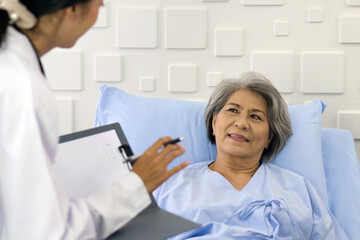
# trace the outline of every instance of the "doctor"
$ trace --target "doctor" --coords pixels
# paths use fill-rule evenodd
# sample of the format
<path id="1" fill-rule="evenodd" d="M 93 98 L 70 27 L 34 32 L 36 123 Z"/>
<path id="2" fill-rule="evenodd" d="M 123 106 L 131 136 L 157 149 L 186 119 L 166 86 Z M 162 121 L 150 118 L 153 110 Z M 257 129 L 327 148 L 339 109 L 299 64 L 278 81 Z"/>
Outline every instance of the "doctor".
<path id="1" fill-rule="evenodd" d="M 102 4 L 102 0 L 0 0 L 0 240 L 11 240 L 94 239 L 104 239 L 132 219 L 150 203 L 149 193 L 176 172 L 188 165 L 186 162 L 168 171 L 167 166 L 174 158 L 186 151 L 179 145 L 168 145 L 160 151 L 162 144 L 171 139 L 167 137 L 160 139 L 144 153 L 134 166 L 132 171 L 114 183 L 111 187 L 84 199 L 69 199 L 58 182 L 52 168 L 58 139 L 56 117 L 56 106 L 51 92 L 45 80 L 45 75 L 39 58 L 55 47 L 69 48 L 93 25 L 97 18 L 99 8 Z"/>

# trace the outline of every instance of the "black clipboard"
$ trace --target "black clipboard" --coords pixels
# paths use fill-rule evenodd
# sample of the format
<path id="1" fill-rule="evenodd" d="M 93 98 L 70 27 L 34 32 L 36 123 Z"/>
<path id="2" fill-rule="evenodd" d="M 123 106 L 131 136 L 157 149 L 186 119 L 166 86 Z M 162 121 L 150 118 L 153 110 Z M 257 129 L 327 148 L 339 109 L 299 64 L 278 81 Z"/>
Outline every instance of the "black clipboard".
<path id="1" fill-rule="evenodd" d="M 110 185 L 122 173 L 130 171 L 131 165 L 126 159 L 134 154 L 119 123 L 114 123 L 82 131 L 60 136 L 58 151 L 55 161 L 54 168 L 56 174 L 65 191 L 69 197 L 86 197 L 91 193 L 102 189 Z M 108 240 L 126 239 L 129 240 L 135 239 L 160 240 L 192 229 L 200 226 L 200 225 L 160 209 L 151 194 L 152 203 L 136 217 L 123 227 L 111 235 Z M 100 154 L 102 157 L 100 162 L 99 160 Z"/>

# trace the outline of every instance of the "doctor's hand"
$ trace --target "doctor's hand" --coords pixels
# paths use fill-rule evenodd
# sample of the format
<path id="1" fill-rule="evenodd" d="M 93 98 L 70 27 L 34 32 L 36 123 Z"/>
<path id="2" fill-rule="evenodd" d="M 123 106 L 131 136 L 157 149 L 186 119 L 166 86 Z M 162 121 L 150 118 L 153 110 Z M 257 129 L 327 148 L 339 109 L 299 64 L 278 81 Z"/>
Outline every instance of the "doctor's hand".
<path id="1" fill-rule="evenodd" d="M 137 160 L 133 166 L 132 171 L 139 175 L 146 187 L 148 192 L 150 193 L 158 187 L 162 183 L 168 179 L 168 178 L 188 165 L 189 165 L 190 161 L 186 161 L 180 164 L 169 170 L 167 170 L 167 166 L 172 160 L 181 155 L 186 151 L 180 144 L 169 144 L 163 148 L 164 144 L 171 140 L 171 137 L 165 137 L 158 140 L 149 148 L 143 153 L 141 157 Z"/>

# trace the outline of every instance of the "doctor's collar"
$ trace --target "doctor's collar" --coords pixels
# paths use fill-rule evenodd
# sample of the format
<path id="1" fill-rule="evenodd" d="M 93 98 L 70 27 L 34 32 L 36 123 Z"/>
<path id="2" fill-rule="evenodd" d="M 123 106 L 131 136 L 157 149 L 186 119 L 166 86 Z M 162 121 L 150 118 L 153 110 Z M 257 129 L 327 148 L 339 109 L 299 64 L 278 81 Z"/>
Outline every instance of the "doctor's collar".
<path id="1" fill-rule="evenodd" d="M 40 57 L 33 44 L 30 40 L 29 38 L 29 40 L 34 51 L 36 55 L 38 62 L 40 70 L 44 76 L 44 77 L 46 76 L 44 70 Z"/>

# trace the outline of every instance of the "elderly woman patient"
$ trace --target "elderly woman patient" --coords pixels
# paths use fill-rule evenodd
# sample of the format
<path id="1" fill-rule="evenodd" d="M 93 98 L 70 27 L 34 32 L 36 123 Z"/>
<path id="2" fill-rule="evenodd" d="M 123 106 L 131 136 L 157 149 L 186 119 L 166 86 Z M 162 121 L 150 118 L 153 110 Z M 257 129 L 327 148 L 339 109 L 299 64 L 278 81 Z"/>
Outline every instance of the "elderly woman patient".
<path id="1" fill-rule="evenodd" d="M 225 80 L 218 84 L 211 97 L 206 108 L 205 117 L 208 139 L 217 147 L 217 159 L 191 165 L 171 178 L 157 189 L 153 194 L 160 207 L 190 220 L 200 223 L 201 227 L 173 237 L 177 239 L 186 239 L 190 238 L 203 239 L 347 239 L 347 237 L 331 213 L 327 210 L 317 192 L 307 179 L 290 171 L 276 166 L 270 163 L 271 159 L 281 150 L 292 133 L 291 126 L 286 104 L 277 90 L 264 76 L 253 72 L 246 72 L 239 79 Z"/>

